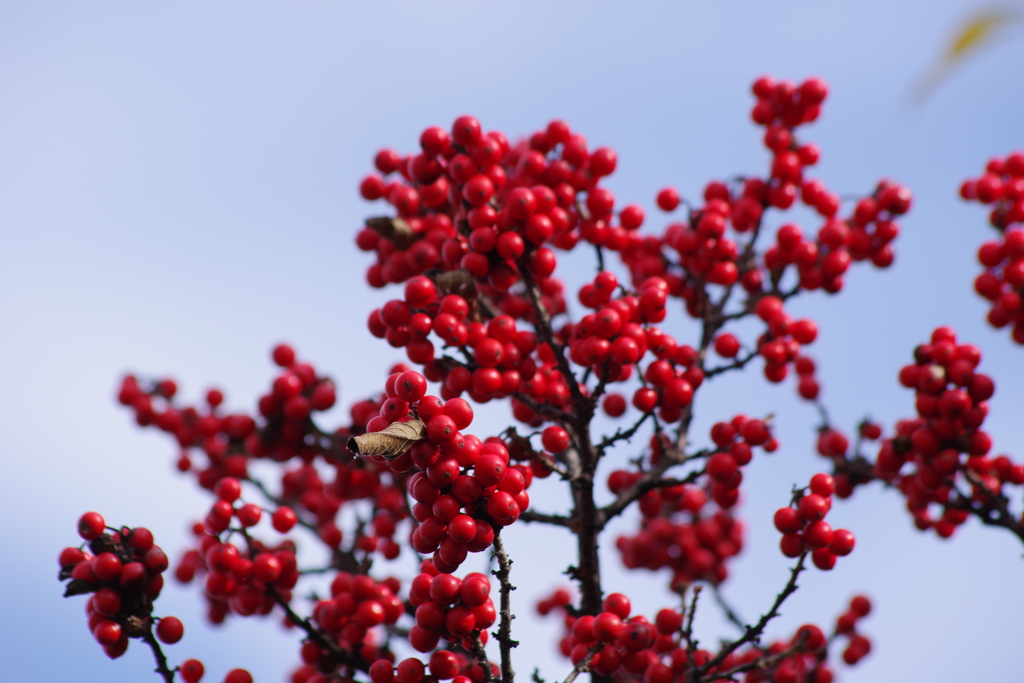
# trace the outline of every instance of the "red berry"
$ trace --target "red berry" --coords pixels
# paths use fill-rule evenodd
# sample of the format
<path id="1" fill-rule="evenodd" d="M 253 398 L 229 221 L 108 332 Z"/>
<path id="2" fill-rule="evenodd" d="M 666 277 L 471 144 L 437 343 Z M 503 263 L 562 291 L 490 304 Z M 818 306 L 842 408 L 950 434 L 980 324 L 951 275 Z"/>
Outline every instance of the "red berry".
<path id="1" fill-rule="evenodd" d="M 286 506 L 281 506 L 272 514 L 272 525 L 279 533 L 286 533 L 292 529 L 296 524 L 298 520 L 297 516 L 291 508 Z"/>
<path id="2" fill-rule="evenodd" d="M 656 200 L 658 207 L 667 212 L 670 212 L 677 208 L 680 202 L 680 196 L 677 190 L 671 187 L 667 187 L 658 192 Z"/>
<path id="3" fill-rule="evenodd" d="M 199 661 L 194 659 L 185 660 L 180 666 L 179 673 L 185 683 L 198 683 L 201 679 L 205 671 L 203 664 Z"/>
<path id="4" fill-rule="evenodd" d="M 184 628 L 182 622 L 176 617 L 171 616 L 160 619 L 156 628 L 156 634 L 160 641 L 166 644 L 175 644 L 183 638 Z"/>
<path id="5" fill-rule="evenodd" d="M 714 349 L 717 354 L 725 358 L 733 358 L 738 354 L 740 347 L 739 342 L 734 335 L 728 333 L 724 333 L 717 336 L 714 341 Z"/>
<path id="6" fill-rule="evenodd" d="M 571 441 L 569 434 L 564 428 L 556 426 L 549 426 L 542 432 L 542 443 L 545 449 L 552 453 L 561 453 L 569 448 Z"/>
<path id="7" fill-rule="evenodd" d="M 246 669 L 237 668 L 228 672 L 225 677 L 224 683 L 253 683 L 253 677 Z"/>
<path id="8" fill-rule="evenodd" d="M 93 512 L 87 512 L 80 517 L 78 524 L 78 532 L 81 537 L 86 540 L 95 540 L 101 536 L 105 528 L 105 522 L 103 518 L 99 513 Z"/>
<path id="9" fill-rule="evenodd" d="M 621 635 L 624 627 L 622 620 L 618 615 L 611 612 L 603 612 L 593 619 L 593 630 L 594 634 L 599 641 L 608 642 L 615 640 Z"/>

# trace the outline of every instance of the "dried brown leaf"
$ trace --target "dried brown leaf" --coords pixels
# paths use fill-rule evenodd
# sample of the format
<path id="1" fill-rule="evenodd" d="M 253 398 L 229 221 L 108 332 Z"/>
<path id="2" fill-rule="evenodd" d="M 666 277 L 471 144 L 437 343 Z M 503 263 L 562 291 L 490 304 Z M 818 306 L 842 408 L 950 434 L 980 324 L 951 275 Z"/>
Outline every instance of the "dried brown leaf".
<path id="1" fill-rule="evenodd" d="M 366 219 L 366 225 L 401 250 L 407 248 L 415 241 L 415 234 L 410 225 L 401 218 L 383 216 L 385 217 L 374 217 Z"/>
<path id="2" fill-rule="evenodd" d="M 380 456 L 387 460 L 394 460 L 403 454 L 416 442 L 426 438 L 425 426 L 421 421 L 414 419 L 407 422 L 395 422 L 382 431 L 364 434 L 350 438 L 347 445 L 350 450 L 358 455 L 375 455 Z"/>

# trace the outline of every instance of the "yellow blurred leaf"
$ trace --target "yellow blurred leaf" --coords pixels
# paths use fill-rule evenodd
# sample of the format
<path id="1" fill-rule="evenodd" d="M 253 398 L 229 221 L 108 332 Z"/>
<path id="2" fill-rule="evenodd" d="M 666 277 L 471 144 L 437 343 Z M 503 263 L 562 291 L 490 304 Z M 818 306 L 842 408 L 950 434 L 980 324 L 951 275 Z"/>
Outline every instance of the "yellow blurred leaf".
<path id="1" fill-rule="evenodd" d="M 920 101 L 924 99 L 966 58 L 1004 34 L 1007 28 L 1024 18 L 1024 1 L 1011 4 L 1007 3 L 983 7 L 957 26 L 946 48 L 938 58 L 920 78 L 914 88 L 914 99 Z"/>

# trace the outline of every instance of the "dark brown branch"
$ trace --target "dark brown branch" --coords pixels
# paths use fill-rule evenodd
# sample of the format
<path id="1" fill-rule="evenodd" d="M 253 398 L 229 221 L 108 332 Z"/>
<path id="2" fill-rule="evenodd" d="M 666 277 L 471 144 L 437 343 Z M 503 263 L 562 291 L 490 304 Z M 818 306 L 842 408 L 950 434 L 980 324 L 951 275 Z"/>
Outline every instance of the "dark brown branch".
<path id="1" fill-rule="evenodd" d="M 770 610 L 762 616 L 755 625 L 747 627 L 743 635 L 738 639 L 724 645 L 717 655 L 701 666 L 696 668 L 697 680 L 710 670 L 722 663 L 727 656 L 747 643 L 758 643 L 760 637 L 768 623 L 779 615 L 778 611 L 783 603 L 797 588 L 796 580 L 805 567 L 805 561 L 809 551 L 804 551 L 800 556 L 798 562 L 791 570 L 789 580 L 783 589 L 777 596 Z M 715 674 L 716 679 L 719 674 Z"/>
<path id="2" fill-rule="evenodd" d="M 484 683 L 488 683 L 495 680 L 493 675 L 493 671 L 482 642 L 479 631 L 475 631 L 470 642 L 470 650 L 483 671 Z"/>
<path id="3" fill-rule="evenodd" d="M 605 450 L 620 441 L 624 440 L 629 441 L 649 418 L 653 416 L 653 413 L 644 413 L 639 420 L 626 430 L 619 429 L 613 434 L 605 438 L 599 443 L 595 447 L 599 456 L 603 454 Z"/>
<path id="4" fill-rule="evenodd" d="M 539 513 L 534 511 L 528 510 L 521 513 L 519 520 L 529 523 L 540 523 L 571 528 L 573 522 L 572 518 L 556 514 Z"/>
<path id="5" fill-rule="evenodd" d="M 541 293 L 528 267 L 520 269 L 528 296 L 530 300 L 535 316 L 535 326 L 543 341 L 549 345 L 555 357 L 559 370 L 569 387 L 570 392 L 578 409 L 586 399 L 579 388 L 577 379 L 570 367 L 564 353 L 564 347 L 555 340 L 552 328 L 550 315 L 541 299 Z"/>
<path id="6" fill-rule="evenodd" d="M 957 490 L 958 497 L 952 506 L 970 513 L 979 519 L 984 525 L 1004 528 L 1010 531 L 1024 542 L 1024 524 L 1018 521 L 1009 509 L 1007 501 L 1005 497 L 992 491 L 988 487 L 969 471 L 965 469 L 963 473 L 968 482 L 987 499 L 988 505 L 980 508 L 976 507 L 970 498 Z M 995 517 L 991 514 L 995 512 Z"/>
<path id="7" fill-rule="evenodd" d="M 661 477 L 670 466 L 679 463 L 667 462 L 667 455 L 654 469 L 650 470 L 638 481 L 620 494 L 615 501 L 603 507 L 598 510 L 598 527 L 603 529 L 611 519 L 620 514 L 630 505 L 652 489 L 693 483 L 704 473 L 703 469 L 693 471 L 682 479 L 662 479 Z M 688 459 L 700 457 L 706 453 L 702 452 Z"/>
<path id="8" fill-rule="evenodd" d="M 564 681 L 564 683 L 572 683 L 579 675 L 579 674 L 589 670 L 589 667 L 594 657 L 600 649 L 602 649 L 604 645 L 603 643 L 598 643 L 589 650 L 584 658 L 579 661 Z"/>
<path id="9" fill-rule="evenodd" d="M 172 669 L 168 667 L 167 660 L 158 642 L 153 634 L 152 627 L 152 621 L 150 621 L 146 628 L 142 637 L 143 641 L 148 644 L 152 651 L 157 665 L 156 672 L 161 675 L 166 683 L 174 683 L 174 673 L 178 668 Z"/>
<path id="10" fill-rule="evenodd" d="M 736 360 L 732 363 L 725 365 L 716 367 L 705 371 L 705 379 L 736 369 L 741 369 L 760 355 L 757 351 L 752 351 L 745 356 Z"/>
<path id="11" fill-rule="evenodd" d="M 682 633 L 682 639 L 687 645 L 688 659 L 693 662 L 693 655 L 697 648 L 697 642 L 693 637 L 693 627 L 699 596 L 703 587 L 699 586 L 695 587 L 689 610 L 686 610 L 686 615 L 687 621 Z"/>
<path id="12" fill-rule="evenodd" d="M 515 674 L 511 663 L 511 650 L 519 645 L 518 641 L 511 639 L 511 621 L 516 617 L 511 613 L 510 602 L 510 593 L 516 588 L 510 584 L 510 570 L 512 562 L 504 549 L 499 530 L 496 529 L 493 543 L 494 557 L 498 562 L 498 569 L 491 572 L 498 579 L 500 587 L 500 619 L 498 632 L 494 634 L 499 643 L 501 656 L 502 683 L 513 683 Z"/>
<path id="13" fill-rule="evenodd" d="M 712 589 L 715 600 L 726 616 L 726 618 L 742 632 L 749 628 L 749 624 L 744 623 L 733 608 L 729 605 L 722 594 L 719 585 L 712 585 Z"/>

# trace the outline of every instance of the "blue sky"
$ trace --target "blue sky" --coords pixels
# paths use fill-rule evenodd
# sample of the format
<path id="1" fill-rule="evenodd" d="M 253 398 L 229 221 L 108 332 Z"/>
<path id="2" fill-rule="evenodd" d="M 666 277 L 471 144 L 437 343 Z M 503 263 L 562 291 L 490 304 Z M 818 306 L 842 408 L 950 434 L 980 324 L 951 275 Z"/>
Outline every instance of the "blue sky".
<path id="1" fill-rule="evenodd" d="M 885 175 L 907 183 L 916 194 L 890 271 L 855 268 L 841 296 L 801 298 L 791 310 L 819 321 L 822 334 L 812 348 L 833 418 L 849 428 L 867 413 L 889 425 L 912 412 L 912 396 L 895 382 L 895 373 L 937 324 L 950 324 L 981 349 L 998 386 L 988 424 L 997 452 L 1024 454 L 1019 373 L 1023 350 L 983 324 L 984 305 L 971 291 L 976 246 L 989 236 L 982 211 L 955 198 L 960 179 L 979 172 L 988 157 L 1024 147 L 1024 100 L 1018 79 L 1024 40 L 1003 42 L 965 64 L 923 107 L 910 104 L 909 89 L 974 2 L 587 3 L 67 2 L 38 2 L 0 5 L 0 368 L 6 390 L 0 393 L 0 508 L 8 530 L 0 583 L 5 613 L 0 638 L 6 680 L 146 681 L 152 660 L 139 646 L 111 664 L 86 632 L 82 600 L 61 600 L 55 560 L 83 510 L 98 509 L 112 522 L 148 526 L 173 558 L 183 550 L 188 522 L 202 514 L 206 499 L 172 471 L 175 450 L 165 439 L 138 430 L 112 400 L 116 380 L 125 370 L 176 376 L 186 397 L 196 398 L 213 382 L 226 389 L 229 407 L 249 409 L 272 376 L 268 349 L 282 339 L 339 381 L 344 406 L 379 388 L 395 352 L 364 332 L 365 314 L 387 297 L 362 284 L 367 257 L 353 248 L 354 230 L 371 210 L 354 191 L 379 146 L 413 150 L 421 129 L 468 112 L 512 136 L 531 132 L 556 116 L 620 155 L 619 169 L 608 183 L 622 202 L 640 202 L 655 226 L 654 193 L 667 183 L 694 197 L 707 180 L 766 168 L 767 156 L 749 119 L 749 83 L 762 72 L 796 80 L 814 74 L 827 78 L 832 92 L 821 120 L 804 133 L 824 150 L 816 174 L 841 193 L 864 192 Z M 971 523 L 951 543 L 915 533 L 897 495 L 872 489 L 836 506 L 832 517 L 858 534 L 858 549 L 829 574 L 811 571 L 771 633 L 782 636 L 809 619 L 829 625 L 855 591 L 873 596 L 877 611 L 863 624 L 876 649 L 861 666 L 840 672 L 842 681 L 1003 680 L 1019 665 L 1020 547 L 1008 535 Z M 767 607 L 787 572 L 769 517 L 791 487 L 822 467 L 812 450 L 814 411 L 794 399 L 793 385 L 767 386 L 756 371 L 703 389 L 696 433 L 737 412 L 777 414 L 781 451 L 751 464 L 744 488 L 749 543 L 725 591 L 749 618 Z M 160 611 L 185 619 L 187 637 L 169 650 L 172 660 L 202 657 L 214 682 L 233 666 L 246 666 L 262 681 L 280 681 L 296 659 L 297 645 L 273 624 L 235 620 L 223 630 L 203 626 L 198 595 L 172 586 L 160 600 Z M 551 648 L 555 629 L 528 616 L 533 602 L 568 561 L 560 531 L 513 527 L 508 541 L 516 562 L 518 627 L 531 629 L 518 656 L 522 672 L 537 664 L 550 681 L 568 669 Z M 664 600 L 664 579 L 620 570 L 611 538 L 605 544 L 606 587 L 624 587 L 646 613 Z M 728 631 L 710 605 L 696 621 L 706 643 Z M 533 499 L 556 509 L 558 492 L 540 487 Z M 479 428 L 500 426 L 504 412 L 485 410 Z M 574 258 L 568 277 L 577 282 L 589 264 Z M 672 333 L 687 340 L 696 330 L 677 319 Z"/>

